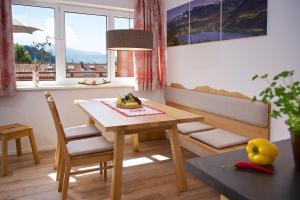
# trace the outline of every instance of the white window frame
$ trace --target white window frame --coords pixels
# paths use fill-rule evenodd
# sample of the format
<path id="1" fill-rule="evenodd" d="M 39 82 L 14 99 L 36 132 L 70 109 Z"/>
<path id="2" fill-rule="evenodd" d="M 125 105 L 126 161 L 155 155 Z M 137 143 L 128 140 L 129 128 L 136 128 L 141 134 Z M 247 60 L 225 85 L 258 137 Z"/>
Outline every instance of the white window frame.
<path id="1" fill-rule="evenodd" d="M 136 70 L 134 70 L 134 77 L 115 77 L 115 73 L 116 68 L 115 63 L 114 53 L 112 52 L 110 56 L 111 56 L 110 59 L 112 63 L 111 64 L 111 70 L 114 74 L 111 78 L 112 82 L 124 83 L 128 83 L 132 85 L 136 82 L 135 81 L 136 73 L 135 75 Z M 133 13 L 125 12 L 112 12 L 110 18 L 111 22 L 109 24 L 111 25 L 110 29 L 114 29 L 115 27 L 115 17 L 124 18 L 133 18 Z"/>
<path id="2" fill-rule="evenodd" d="M 65 12 L 72 12 L 82 14 L 87 14 L 103 16 L 107 16 L 107 30 L 114 29 L 114 18 L 116 17 L 133 18 L 133 11 L 122 11 L 110 9 L 86 6 L 78 5 L 70 5 L 58 3 L 42 2 L 34 0 L 13 0 L 12 3 L 19 5 L 41 7 L 54 9 L 54 31 L 56 59 L 56 77 L 55 81 L 40 81 L 40 86 L 72 85 L 78 84 L 78 81 L 82 80 L 83 78 L 66 78 L 66 47 L 65 24 Z M 132 77 L 115 77 L 115 72 L 114 55 L 113 51 L 107 50 L 107 77 L 91 78 L 84 78 L 84 79 L 91 80 L 93 79 L 98 80 L 102 80 L 103 78 L 117 84 L 123 84 L 134 85 L 135 81 L 135 75 Z M 33 86 L 32 81 L 17 81 L 17 86 Z"/>

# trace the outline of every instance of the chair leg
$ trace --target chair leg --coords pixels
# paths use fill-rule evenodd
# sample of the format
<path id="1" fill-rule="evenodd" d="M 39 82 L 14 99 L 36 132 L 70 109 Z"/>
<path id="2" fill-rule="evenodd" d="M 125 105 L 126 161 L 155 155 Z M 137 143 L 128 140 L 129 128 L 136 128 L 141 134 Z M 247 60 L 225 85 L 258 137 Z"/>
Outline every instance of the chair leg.
<path id="1" fill-rule="evenodd" d="M 71 166 L 70 168 L 70 163 L 66 162 L 65 163 L 65 168 L 63 182 L 62 196 L 62 200 L 66 200 L 67 199 L 67 195 L 69 184 L 70 174 Z"/>
<path id="2" fill-rule="evenodd" d="M 29 131 L 29 137 L 32 150 L 36 165 L 37 164 L 41 163 L 40 162 L 40 159 L 39 154 L 35 140 L 34 135 L 32 129 Z"/>
<path id="3" fill-rule="evenodd" d="M 106 183 L 107 179 L 107 161 L 105 161 L 104 163 L 103 161 L 104 169 L 104 180 Z"/>
<path id="4" fill-rule="evenodd" d="M 17 155 L 19 158 L 22 154 L 21 142 L 21 138 L 17 138 L 16 140 L 15 138 L 16 145 Z"/>
<path id="5" fill-rule="evenodd" d="M 60 147 L 57 141 L 56 146 L 55 156 L 54 165 L 54 170 L 57 170 L 58 169 L 59 161 Z"/>
<path id="6" fill-rule="evenodd" d="M 60 173 L 59 177 L 56 178 L 59 179 L 58 193 L 59 192 L 61 192 L 63 187 L 64 176 L 65 172 L 65 163 L 63 159 L 61 159 L 60 163 L 61 163 L 57 171 L 57 172 L 60 171 Z"/>
<path id="7" fill-rule="evenodd" d="M 6 138 L 3 137 L 1 138 L 2 142 L 2 157 L 1 161 L 2 165 L 2 176 L 6 176 L 7 174 L 7 159 L 8 149 L 7 142 Z"/>
<path id="8" fill-rule="evenodd" d="M 60 179 L 61 174 L 63 174 L 62 170 L 63 168 L 63 161 L 62 156 L 63 155 L 59 154 L 57 160 L 58 160 L 58 164 L 56 174 L 56 181 L 59 181 Z"/>
<path id="9" fill-rule="evenodd" d="M 103 162 L 100 162 L 100 175 L 104 174 L 103 173 L 103 168 L 102 170 L 103 166 Z"/>

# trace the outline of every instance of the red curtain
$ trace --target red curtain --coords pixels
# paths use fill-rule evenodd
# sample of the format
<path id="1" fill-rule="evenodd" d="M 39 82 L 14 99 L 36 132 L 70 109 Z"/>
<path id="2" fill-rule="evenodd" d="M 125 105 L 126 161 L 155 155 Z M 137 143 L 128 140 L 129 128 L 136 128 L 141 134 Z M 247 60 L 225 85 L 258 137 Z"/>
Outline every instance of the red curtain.
<path id="1" fill-rule="evenodd" d="M 11 0 L 1 0 L 0 5 L 0 96 L 11 96 L 16 94 L 16 87 L 15 70 L 15 66 L 13 50 L 13 44 L 12 23 Z"/>
<path id="2" fill-rule="evenodd" d="M 136 0 L 135 4 L 134 25 L 134 29 L 144 30 L 153 32 L 154 38 L 154 47 L 152 51 L 135 52 L 135 61 L 137 80 L 138 90 L 156 90 L 162 88 L 165 84 L 165 48 L 164 27 L 163 20 L 164 22 L 161 0 Z"/>

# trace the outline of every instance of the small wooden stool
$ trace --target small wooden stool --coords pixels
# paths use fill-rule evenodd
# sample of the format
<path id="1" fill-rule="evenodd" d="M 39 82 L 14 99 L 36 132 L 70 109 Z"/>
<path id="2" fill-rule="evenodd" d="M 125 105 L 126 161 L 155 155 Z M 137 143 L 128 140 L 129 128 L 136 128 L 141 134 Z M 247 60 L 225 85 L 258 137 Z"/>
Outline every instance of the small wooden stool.
<path id="1" fill-rule="evenodd" d="M 21 156 L 22 155 L 21 142 L 21 137 L 25 137 L 28 136 L 30 141 L 33 154 L 35 161 L 36 165 L 40 163 L 39 153 L 38 152 L 36 143 L 34 137 L 33 131 L 31 127 L 22 124 L 16 123 L 8 125 L 0 126 L 0 138 L 2 141 L 2 157 L 1 161 L 2 165 L 2 176 L 6 176 L 7 174 L 7 163 L 8 145 L 8 141 L 11 140 L 15 139 L 16 141 L 17 156 Z"/>

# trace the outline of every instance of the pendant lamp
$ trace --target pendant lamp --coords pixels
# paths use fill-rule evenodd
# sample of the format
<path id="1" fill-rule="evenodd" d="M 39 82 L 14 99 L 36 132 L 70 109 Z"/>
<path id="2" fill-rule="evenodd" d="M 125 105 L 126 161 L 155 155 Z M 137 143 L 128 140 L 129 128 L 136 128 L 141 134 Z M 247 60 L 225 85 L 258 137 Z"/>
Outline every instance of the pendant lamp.
<path id="1" fill-rule="evenodd" d="M 106 32 L 106 46 L 108 50 L 112 50 L 131 51 L 148 51 L 153 49 L 153 33 L 148 31 L 131 29 L 130 28 L 128 29 L 122 29 L 110 30 Z M 130 11 L 130 7 L 129 5 L 129 9 Z M 129 22 L 130 24 L 130 19 Z"/>

